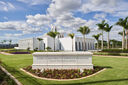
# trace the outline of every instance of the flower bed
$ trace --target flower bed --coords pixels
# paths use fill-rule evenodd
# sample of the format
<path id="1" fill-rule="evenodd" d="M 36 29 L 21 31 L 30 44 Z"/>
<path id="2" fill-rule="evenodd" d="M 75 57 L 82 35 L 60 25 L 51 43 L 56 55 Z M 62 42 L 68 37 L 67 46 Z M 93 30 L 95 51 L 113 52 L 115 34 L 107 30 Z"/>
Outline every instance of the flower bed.
<path id="1" fill-rule="evenodd" d="M 60 69 L 62 70 L 58 69 L 46 69 L 42 70 L 38 69 L 32 69 L 32 66 L 27 66 L 29 67 L 23 68 L 23 69 L 28 72 L 33 74 L 34 75 L 38 76 L 39 77 L 45 78 L 58 79 L 73 79 L 78 78 L 85 77 L 89 75 L 93 74 L 103 69 L 103 67 L 95 66 L 94 69 L 84 69 L 82 73 L 79 69 Z"/>
<path id="2" fill-rule="evenodd" d="M 32 54 L 29 52 L 12 52 L 12 54 Z"/>

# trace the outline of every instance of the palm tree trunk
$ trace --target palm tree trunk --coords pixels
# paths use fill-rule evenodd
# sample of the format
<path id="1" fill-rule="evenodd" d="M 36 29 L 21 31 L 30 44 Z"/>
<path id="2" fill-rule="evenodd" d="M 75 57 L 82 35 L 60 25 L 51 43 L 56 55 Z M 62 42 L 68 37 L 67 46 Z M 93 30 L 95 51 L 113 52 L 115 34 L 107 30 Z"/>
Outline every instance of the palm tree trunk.
<path id="1" fill-rule="evenodd" d="M 73 51 L 73 38 L 72 40 L 72 53 Z"/>
<path id="2" fill-rule="evenodd" d="M 97 51 L 99 48 L 99 41 L 97 39 Z"/>
<path id="3" fill-rule="evenodd" d="M 122 44 L 122 49 L 124 49 L 124 45 L 125 37 L 125 28 L 123 28 L 123 33 Z"/>
<path id="4" fill-rule="evenodd" d="M 87 50 L 85 48 L 85 43 L 86 45 L 85 40 L 85 35 L 83 35 L 83 39 L 84 37 L 83 42 L 84 42 L 83 47 L 83 51 Z"/>
<path id="5" fill-rule="evenodd" d="M 128 49 L 128 42 L 127 38 L 128 38 L 127 32 L 128 30 L 126 30 L 126 49 Z"/>
<path id="6" fill-rule="evenodd" d="M 55 51 L 55 37 L 54 39 L 54 53 Z"/>
<path id="7" fill-rule="evenodd" d="M 40 50 L 40 42 L 39 40 L 38 50 Z"/>
<path id="8" fill-rule="evenodd" d="M 108 34 L 108 50 L 110 48 L 109 43 L 109 31 Z"/>
<path id="9" fill-rule="evenodd" d="M 102 31 L 102 38 L 101 45 L 101 49 L 105 48 L 103 46 L 103 29 Z"/>

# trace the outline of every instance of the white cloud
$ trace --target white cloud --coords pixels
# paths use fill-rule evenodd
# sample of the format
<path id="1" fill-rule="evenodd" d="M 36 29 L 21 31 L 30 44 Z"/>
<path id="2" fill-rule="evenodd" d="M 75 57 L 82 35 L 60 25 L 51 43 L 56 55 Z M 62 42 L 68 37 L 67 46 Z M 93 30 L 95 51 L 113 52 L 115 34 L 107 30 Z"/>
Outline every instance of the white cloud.
<path id="1" fill-rule="evenodd" d="M 5 36 L 10 38 L 13 37 L 18 37 L 24 35 L 22 34 L 13 34 L 9 33 L 11 34 L 5 34 Z"/>
<path id="2" fill-rule="evenodd" d="M 17 0 L 17 1 L 21 2 L 32 5 L 33 5 L 46 4 L 50 3 L 51 0 Z"/>
<path id="3" fill-rule="evenodd" d="M 14 10 L 15 8 L 15 7 L 12 3 L 8 2 L 6 2 L 0 1 L 0 11 L 5 11 Z"/>
<path id="4" fill-rule="evenodd" d="M 114 17 L 116 13 L 122 11 L 126 10 L 124 11 L 128 10 L 127 7 L 128 2 L 121 0 L 87 0 L 85 4 L 84 2 L 80 10 L 80 11 L 86 13 L 99 11 L 102 12 L 113 14 Z"/>
<path id="5" fill-rule="evenodd" d="M 50 16 L 53 16 L 53 18 L 57 17 L 68 12 L 75 11 L 79 9 L 81 5 L 81 0 L 53 0 L 48 9 L 47 10 Z"/>
<path id="6" fill-rule="evenodd" d="M 96 19 L 105 19 L 107 15 L 104 13 L 98 13 L 100 14 L 95 14 L 94 17 Z"/>
<path id="7" fill-rule="evenodd" d="M 41 14 L 43 15 L 37 14 L 34 16 L 30 15 L 26 16 L 27 18 L 27 23 L 38 26 L 43 26 L 51 23 L 51 19 L 49 15 L 45 15 Z"/>
<path id="8" fill-rule="evenodd" d="M 114 16 L 121 17 L 127 17 L 128 15 L 128 10 L 126 11 L 120 11 L 113 14 Z"/>
<path id="9" fill-rule="evenodd" d="M 0 30 L 9 30 L 22 31 L 24 35 L 26 33 L 40 32 L 41 31 L 40 28 L 34 28 L 26 23 L 22 21 L 10 21 L 6 22 L 0 22 Z"/>

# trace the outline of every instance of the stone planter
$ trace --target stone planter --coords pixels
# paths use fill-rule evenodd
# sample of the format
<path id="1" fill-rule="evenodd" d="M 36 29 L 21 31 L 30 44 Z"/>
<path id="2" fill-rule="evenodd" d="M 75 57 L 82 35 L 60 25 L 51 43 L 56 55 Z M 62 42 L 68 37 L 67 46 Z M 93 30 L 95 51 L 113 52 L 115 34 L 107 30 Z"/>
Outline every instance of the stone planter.
<path id="1" fill-rule="evenodd" d="M 92 58 L 92 53 L 90 52 L 37 52 L 33 53 L 33 63 L 32 68 L 35 69 L 82 69 L 80 70 L 85 69 L 93 69 Z"/>

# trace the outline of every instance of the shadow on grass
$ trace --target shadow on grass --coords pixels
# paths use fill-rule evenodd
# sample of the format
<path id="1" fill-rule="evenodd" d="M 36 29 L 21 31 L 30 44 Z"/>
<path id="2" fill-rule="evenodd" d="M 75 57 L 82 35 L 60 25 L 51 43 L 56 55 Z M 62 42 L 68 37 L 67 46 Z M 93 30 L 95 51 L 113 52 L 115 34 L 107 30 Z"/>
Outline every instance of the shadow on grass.
<path id="1" fill-rule="evenodd" d="M 124 78 L 126 79 L 119 79 L 107 80 L 96 81 L 88 82 L 75 83 L 67 84 L 58 84 L 61 85 L 79 85 L 92 84 L 96 84 L 100 83 L 98 84 L 104 83 L 115 82 L 128 81 L 128 78 Z M 59 85 L 57 84 L 48 84 L 51 85 Z"/>
<path id="2" fill-rule="evenodd" d="M 25 75 L 21 72 L 14 68 L 14 67 L 9 67 L 9 66 L 3 63 L 2 63 L 2 65 L 5 69 L 8 70 L 8 72 L 10 72 L 11 74 L 16 74 L 16 77 L 15 78 L 19 80 L 22 80 L 27 82 L 31 82 L 33 85 L 42 85 L 42 84 L 36 81 L 36 79 L 32 77 L 29 77 L 29 76 Z M 22 83 L 22 82 L 21 82 Z M 44 84 L 43 85 L 44 85 Z"/>
<path id="3" fill-rule="evenodd" d="M 114 68 L 113 67 L 109 66 L 98 66 L 100 67 L 110 69 Z"/>

